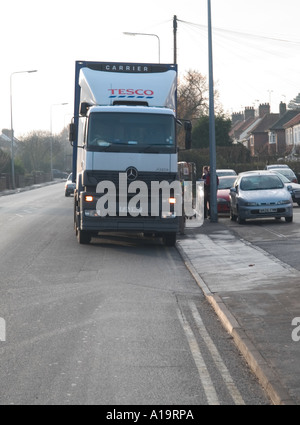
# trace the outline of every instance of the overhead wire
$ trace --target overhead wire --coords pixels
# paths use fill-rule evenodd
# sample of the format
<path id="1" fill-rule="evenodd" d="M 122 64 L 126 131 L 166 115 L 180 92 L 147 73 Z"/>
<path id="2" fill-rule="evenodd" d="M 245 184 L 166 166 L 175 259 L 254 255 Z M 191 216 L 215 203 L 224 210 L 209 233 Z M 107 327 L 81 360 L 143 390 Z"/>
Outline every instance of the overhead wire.
<path id="1" fill-rule="evenodd" d="M 266 91 L 264 87 L 260 88 L 258 84 L 251 81 L 260 81 L 259 77 L 261 72 L 267 72 L 270 77 L 278 78 L 290 86 L 294 90 L 299 90 L 299 86 L 291 82 L 291 79 L 277 70 L 277 66 L 278 60 L 285 60 L 287 73 L 294 71 L 295 56 L 295 47 L 300 46 L 300 41 L 279 37 L 273 37 L 255 34 L 215 27 L 213 26 L 214 48 L 218 52 L 226 53 L 226 60 L 223 54 L 214 54 L 214 63 L 215 69 L 225 70 L 224 66 L 232 72 L 232 84 L 236 91 L 237 87 L 242 90 L 249 96 L 255 91 L 261 90 L 261 97 L 266 97 Z M 207 48 L 203 43 L 207 43 L 207 26 L 177 19 L 182 24 L 181 29 L 192 39 L 194 43 L 196 38 L 198 48 Z M 242 85 L 238 83 L 238 79 L 233 76 L 243 72 L 244 66 L 252 66 L 251 71 L 254 78 L 250 79 L 246 79 Z M 293 63 L 289 65 L 289 58 Z M 231 84 L 230 80 L 225 84 Z M 278 48 L 279 45 L 285 48 Z M 237 67 L 236 63 L 240 64 Z"/>

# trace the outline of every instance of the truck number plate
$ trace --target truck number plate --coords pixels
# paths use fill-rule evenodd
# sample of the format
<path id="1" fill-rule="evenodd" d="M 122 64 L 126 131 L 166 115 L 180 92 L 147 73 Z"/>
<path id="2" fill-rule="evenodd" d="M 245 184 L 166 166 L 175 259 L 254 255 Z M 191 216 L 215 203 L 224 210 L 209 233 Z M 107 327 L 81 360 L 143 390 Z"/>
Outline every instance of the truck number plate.
<path id="1" fill-rule="evenodd" d="M 142 208 L 130 207 L 119 207 L 119 212 L 126 213 L 142 213 Z"/>

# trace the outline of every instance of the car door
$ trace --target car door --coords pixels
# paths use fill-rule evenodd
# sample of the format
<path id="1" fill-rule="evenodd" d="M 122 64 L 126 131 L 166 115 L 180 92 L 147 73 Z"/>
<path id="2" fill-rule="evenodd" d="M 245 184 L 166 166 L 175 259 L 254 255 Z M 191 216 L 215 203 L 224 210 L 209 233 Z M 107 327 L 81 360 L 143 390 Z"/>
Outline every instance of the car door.
<path id="1" fill-rule="evenodd" d="M 230 204 L 231 210 L 235 216 L 236 214 L 237 216 L 237 205 L 238 199 L 239 185 L 238 183 L 240 182 L 236 182 L 234 186 L 230 190 Z"/>

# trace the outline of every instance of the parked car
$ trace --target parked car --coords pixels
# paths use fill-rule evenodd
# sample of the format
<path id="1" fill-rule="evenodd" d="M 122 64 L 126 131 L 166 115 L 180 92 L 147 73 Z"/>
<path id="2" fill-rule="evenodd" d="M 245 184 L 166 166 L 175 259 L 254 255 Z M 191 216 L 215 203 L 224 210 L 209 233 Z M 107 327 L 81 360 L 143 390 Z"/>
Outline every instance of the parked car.
<path id="1" fill-rule="evenodd" d="M 67 197 L 74 193 L 74 192 L 76 185 L 72 180 L 72 173 L 70 173 L 65 184 L 65 196 Z"/>
<path id="2" fill-rule="evenodd" d="M 235 170 L 231 169 L 216 169 L 216 173 L 218 177 L 223 176 L 236 176 L 237 174 Z"/>
<path id="3" fill-rule="evenodd" d="M 294 172 L 288 165 L 284 164 L 276 164 L 274 165 L 268 165 L 264 168 L 267 170 L 269 170 L 277 172 L 282 174 L 289 179 L 290 182 L 298 183 L 298 181 L 297 177 Z"/>
<path id="4" fill-rule="evenodd" d="M 282 174 L 278 172 L 277 174 L 281 179 L 290 192 L 292 196 L 293 202 L 297 203 L 300 207 L 300 184 L 292 182 L 285 176 Z M 273 170 L 270 170 L 270 172 L 273 172 Z"/>
<path id="5" fill-rule="evenodd" d="M 266 165 L 265 168 L 265 170 L 268 170 L 282 168 L 291 168 L 286 164 L 269 164 L 271 165 Z"/>
<path id="6" fill-rule="evenodd" d="M 289 181 L 294 183 L 298 183 L 298 181 L 297 177 L 293 171 L 289 168 L 283 168 L 279 169 L 272 169 L 272 171 L 273 171 L 279 174 L 279 173 L 285 176 Z"/>
<path id="7" fill-rule="evenodd" d="M 278 219 L 284 217 L 287 222 L 292 222 L 293 218 L 293 202 L 291 194 L 283 182 L 277 174 L 266 171 L 252 171 L 239 174 L 234 184 L 234 187 L 230 189 L 230 217 L 233 221 L 237 219 L 240 224 L 245 223 L 245 219 L 251 219 L 271 217 Z"/>
<path id="8" fill-rule="evenodd" d="M 52 174 L 53 178 L 58 178 L 65 179 L 63 178 L 67 179 L 68 177 L 68 173 L 61 171 L 57 169 L 52 169 Z"/>
<path id="9" fill-rule="evenodd" d="M 218 213 L 225 213 L 229 214 L 230 210 L 230 188 L 233 187 L 235 181 L 237 177 L 236 175 L 231 175 L 233 176 L 220 176 L 219 178 L 219 182 L 217 190 L 217 209 Z"/>

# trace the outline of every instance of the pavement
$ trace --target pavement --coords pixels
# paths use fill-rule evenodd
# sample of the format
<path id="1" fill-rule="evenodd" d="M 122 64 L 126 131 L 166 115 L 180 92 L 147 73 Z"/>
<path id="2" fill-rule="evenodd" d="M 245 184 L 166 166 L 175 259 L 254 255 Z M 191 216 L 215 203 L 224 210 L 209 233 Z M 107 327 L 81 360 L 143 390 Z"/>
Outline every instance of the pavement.
<path id="1" fill-rule="evenodd" d="M 8 189 L 1 191 L 0 192 L 0 197 L 17 193 L 25 192 L 26 191 L 37 189 L 44 186 L 52 185 L 58 183 L 64 182 L 66 180 L 60 179 L 55 179 L 52 181 L 46 182 L 29 186 L 27 186 L 20 188 L 19 187 L 15 189 Z"/>
<path id="2" fill-rule="evenodd" d="M 201 227 L 194 227 L 189 222 L 184 235 L 180 236 L 176 245 L 187 267 L 215 311 L 218 317 L 232 338 L 274 405 L 300 405 L 300 272 L 261 249 L 244 240 L 240 239 L 223 223 L 205 220 Z"/>

